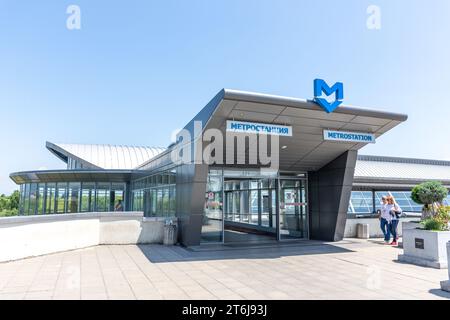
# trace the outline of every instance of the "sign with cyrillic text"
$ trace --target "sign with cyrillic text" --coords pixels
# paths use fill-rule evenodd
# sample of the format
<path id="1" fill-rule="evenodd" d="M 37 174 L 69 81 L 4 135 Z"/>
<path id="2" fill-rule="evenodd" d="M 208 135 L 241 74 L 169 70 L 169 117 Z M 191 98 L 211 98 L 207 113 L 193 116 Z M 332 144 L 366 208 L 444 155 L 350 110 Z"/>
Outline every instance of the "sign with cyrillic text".
<path id="1" fill-rule="evenodd" d="M 227 126 L 226 130 L 229 132 L 250 133 L 259 134 L 275 135 L 282 136 L 292 136 L 292 126 L 287 126 L 272 124 L 257 123 L 249 122 L 237 121 L 227 120 Z"/>

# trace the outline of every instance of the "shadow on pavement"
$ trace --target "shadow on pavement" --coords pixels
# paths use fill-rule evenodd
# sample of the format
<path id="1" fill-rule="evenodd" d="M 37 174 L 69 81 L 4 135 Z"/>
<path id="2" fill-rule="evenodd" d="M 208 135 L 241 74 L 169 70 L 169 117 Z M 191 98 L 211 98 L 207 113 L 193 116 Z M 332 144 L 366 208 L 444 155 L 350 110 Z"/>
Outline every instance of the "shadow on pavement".
<path id="1" fill-rule="evenodd" d="M 273 243 L 251 244 L 247 245 L 243 244 L 207 245 L 187 248 L 182 246 L 140 245 L 138 246 L 143 253 L 151 263 L 167 262 L 198 261 L 236 259 L 273 259 L 285 256 L 293 256 L 325 254 L 353 252 L 352 250 L 346 249 L 334 244 L 318 241 L 309 241 L 303 240 L 303 241 L 283 243 Z"/>
<path id="2" fill-rule="evenodd" d="M 429 290 L 429 292 L 430 293 L 437 296 L 445 298 L 450 299 L 450 293 L 442 290 L 440 289 L 433 289 Z"/>

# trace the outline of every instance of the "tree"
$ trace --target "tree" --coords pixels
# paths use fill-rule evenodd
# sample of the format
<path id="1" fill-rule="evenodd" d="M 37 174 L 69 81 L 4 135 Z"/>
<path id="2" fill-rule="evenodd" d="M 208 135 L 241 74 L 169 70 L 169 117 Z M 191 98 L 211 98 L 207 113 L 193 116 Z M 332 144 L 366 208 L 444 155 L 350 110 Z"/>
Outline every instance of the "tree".
<path id="1" fill-rule="evenodd" d="M 16 190 L 10 195 L 9 199 L 9 203 L 10 207 L 9 209 L 14 210 L 19 208 L 20 194 L 21 193 L 17 190 Z"/>
<path id="2" fill-rule="evenodd" d="M 431 209 L 431 215 L 434 216 L 435 214 L 435 203 L 442 204 L 442 201 L 446 198 L 448 194 L 448 190 L 440 182 L 432 181 L 428 181 L 430 182 L 425 182 L 416 186 L 412 189 L 411 196 L 412 200 L 420 204 L 424 204 L 423 211 L 423 218 L 427 218 L 430 214 L 430 207 Z"/>

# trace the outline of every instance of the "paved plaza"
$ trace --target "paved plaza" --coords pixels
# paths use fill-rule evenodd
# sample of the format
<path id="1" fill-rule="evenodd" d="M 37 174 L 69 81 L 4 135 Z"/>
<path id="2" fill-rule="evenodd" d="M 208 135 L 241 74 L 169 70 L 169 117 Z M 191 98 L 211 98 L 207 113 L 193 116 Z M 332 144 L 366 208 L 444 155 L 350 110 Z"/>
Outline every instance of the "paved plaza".
<path id="1" fill-rule="evenodd" d="M 99 246 L 5 263 L 0 263 L 0 299 L 232 299 L 450 299 L 450 294 L 439 289 L 439 282 L 448 278 L 447 270 L 439 270 L 396 262 L 401 249 L 383 245 L 379 240 L 366 240 L 346 239 L 336 243 L 306 241 L 301 243 L 256 245 L 251 247 L 207 246 L 192 250 L 177 246 L 171 247 L 152 245 Z"/>

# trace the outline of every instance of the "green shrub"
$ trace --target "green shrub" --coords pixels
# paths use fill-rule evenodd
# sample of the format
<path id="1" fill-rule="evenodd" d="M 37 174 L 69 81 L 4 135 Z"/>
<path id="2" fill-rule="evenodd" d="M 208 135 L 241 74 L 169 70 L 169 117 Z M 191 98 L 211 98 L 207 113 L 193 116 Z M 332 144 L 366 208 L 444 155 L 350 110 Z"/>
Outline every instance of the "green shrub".
<path id="1" fill-rule="evenodd" d="M 421 222 L 425 230 L 436 231 L 443 231 L 444 225 L 439 221 L 433 218 L 427 218 Z"/>
<path id="2" fill-rule="evenodd" d="M 10 210 L 1 210 L 0 213 L 0 217 L 16 216 L 18 215 L 18 211 L 17 209 L 14 209 Z"/>
<path id="3" fill-rule="evenodd" d="M 421 222 L 425 230 L 440 231 L 445 231 L 449 230 L 450 214 L 450 206 L 441 206 L 443 207 L 439 207 L 435 216 L 425 219 Z"/>
<path id="4" fill-rule="evenodd" d="M 442 183 L 434 181 L 428 181 L 430 182 L 425 182 L 418 185 L 413 188 L 411 192 L 411 197 L 414 202 L 425 205 L 430 205 L 436 202 L 438 203 L 442 203 L 443 199 L 447 198 L 448 192 L 447 188 L 442 185 Z"/>

